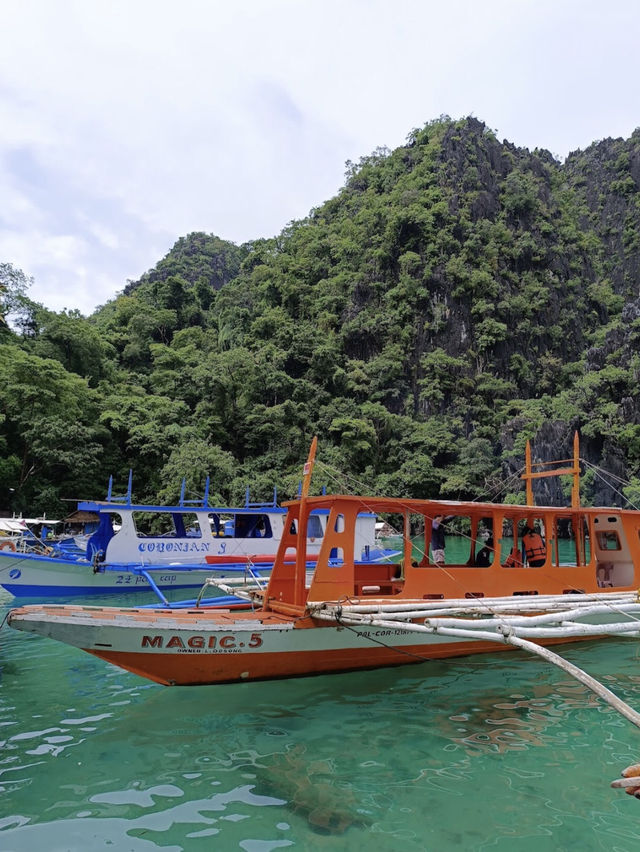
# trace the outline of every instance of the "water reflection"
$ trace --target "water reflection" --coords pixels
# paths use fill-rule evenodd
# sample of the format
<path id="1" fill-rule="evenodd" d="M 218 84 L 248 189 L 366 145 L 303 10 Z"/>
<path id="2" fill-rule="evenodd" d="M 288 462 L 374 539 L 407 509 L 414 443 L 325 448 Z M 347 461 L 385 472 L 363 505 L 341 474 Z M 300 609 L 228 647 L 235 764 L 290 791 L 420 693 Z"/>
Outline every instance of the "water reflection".
<path id="1" fill-rule="evenodd" d="M 101 849 L 241 849 L 256 852 L 290 846 L 358 852 L 370 845 L 383 850 L 465 849 L 471 850 L 588 848 L 635 852 L 640 836 L 638 802 L 608 790 L 609 780 L 640 756 L 640 736 L 583 687 L 544 665 L 515 653 L 422 664 L 410 667 L 272 683 L 177 689 L 159 687 L 83 654 L 37 637 L 7 631 L 0 634 L 0 660 L 11 668 L 0 682 L 0 782 L 4 787 L 0 848 L 20 851 L 41 848 L 79 852 Z M 621 641 L 599 646 L 591 643 L 562 653 L 604 681 L 633 706 L 640 707 L 640 681 L 636 644 Z"/>

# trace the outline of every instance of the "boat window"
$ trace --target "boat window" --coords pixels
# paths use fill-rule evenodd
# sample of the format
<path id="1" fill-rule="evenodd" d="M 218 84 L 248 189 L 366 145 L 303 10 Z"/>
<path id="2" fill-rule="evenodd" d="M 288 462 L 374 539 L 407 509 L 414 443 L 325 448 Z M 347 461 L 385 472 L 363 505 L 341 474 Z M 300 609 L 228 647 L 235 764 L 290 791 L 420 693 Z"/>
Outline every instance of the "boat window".
<path id="1" fill-rule="evenodd" d="M 164 512 L 136 512 L 132 513 L 135 529 L 138 537 L 155 537 L 172 538 L 201 537 L 201 532 L 197 517 L 194 513 Z"/>
<path id="2" fill-rule="evenodd" d="M 500 563 L 503 567 L 510 568 L 517 568 L 523 566 L 523 557 L 521 544 L 520 531 L 518 527 L 518 521 L 512 516 L 506 515 L 503 522 L 502 535 L 500 539 Z M 514 538 L 514 531 L 517 533 Z"/>
<path id="3" fill-rule="evenodd" d="M 577 521 L 571 516 L 564 517 L 560 516 L 555 518 L 553 531 L 550 535 L 552 565 L 557 566 L 575 566 L 588 564 L 590 557 L 590 547 L 586 521 L 583 517 Z"/>
<path id="4" fill-rule="evenodd" d="M 581 522 L 582 527 L 581 531 L 584 557 L 584 564 L 588 564 L 591 559 L 591 543 L 589 529 L 589 525 L 586 518 L 583 518 Z"/>
<path id="5" fill-rule="evenodd" d="M 323 536 L 323 530 L 321 521 L 319 516 L 315 515 L 310 515 L 308 520 L 307 531 L 307 537 L 314 539 L 321 539 Z"/>
<path id="6" fill-rule="evenodd" d="M 234 524 L 232 516 L 217 514 L 219 513 L 209 513 L 208 517 L 210 526 L 211 532 L 214 537 L 232 537 Z"/>
<path id="7" fill-rule="evenodd" d="M 210 513 L 209 518 L 213 535 L 217 537 L 242 538 L 272 538 L 273 534 L 269 517 L 268 515 L 259 513 Z"/>
<path id="8" fill-rule="evenodd" d="M 543 517 L 531 517 L 518 521 L 518 539 L 522 563 L 524 566 L 535 567 L 541 567 L 547 559 L 549 547 L 551 546 L 554 532 L 552 528 L 547 528 Z"/>
<path id="9" fill-rule="evenodd" d="M 488 567 L 492 565 L 494 560 L 495 550 L 493 527 L 493 519 L 489 517 L 479 519 L 477 526 L 475 552 L 471 563 L 478 567 Z"/>
<path id="10" fill-rule="evenodd" d="M 475 556 L 472 549 L 472 519 L 468 516 L 437 515 L 420 517 L 420 524 L 414 524 L 412 519 L 411 532 L 416 532 L 413 550 L 414 557 L 420 566 L 462 565 L 466 566 L 475 565 Z M 478 548 L 485 542 L 478 540 Z M 440 561 L 444 554 L 444 562 Z"/>
<path id="11" fill-rule="evenodd" d="M 600 532 L 596 533 L 598 545 L 601 550 L 620 550 L 621 548 L 620 541 L 617 532 L 613 531 L 609 531 L 605 532 Z"/>

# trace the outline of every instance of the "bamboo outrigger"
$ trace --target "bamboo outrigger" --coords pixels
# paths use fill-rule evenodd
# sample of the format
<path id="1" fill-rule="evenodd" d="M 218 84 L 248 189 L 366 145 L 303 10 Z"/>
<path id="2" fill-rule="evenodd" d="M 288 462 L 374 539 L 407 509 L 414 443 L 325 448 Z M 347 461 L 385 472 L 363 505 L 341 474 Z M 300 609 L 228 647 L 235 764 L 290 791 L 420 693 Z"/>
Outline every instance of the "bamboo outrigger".
<path id="1" fill-rule="evenodd" d="M 268 587 L 252 592 L 249 607 L 241 611 L 206 606 L 187 609 L 161 609 L 36 605 L 13 609 L 8 616 L 10 626 L 60 640 L 154 681 L 170 685 L 213 684 L 359 670 L 520 647 L 565 668 L 640 727 L 640 715 L 575 666 L 563 660 L 545 646 L 615 634 L 637 638 L 640 632 L 640 606 L 637 590 L 640 579 L 640 511 L 580 506 L 579 492 L 579 454 L 577 437 L 569 467 L 534 466 L 528 449 L 526 467 L 527 505 L 335 495 L 309 497 L 308 486 L 314 461 L 315 441 L 305 469 L 305 482 L 299 499 L 286 504 L 288 515 Z M 364 512 L 403 517 L 403 561 L 396 563 L 368 563 L 355 559 L 355 519 Z M 434 517 L 445 516 L 449 531 L 465 531 L 469 555 L 462 561 L 437 565 L 429 558 L 429 539 Z M 534 506 L 531 484 L 535 477 L 573 475 L 572 504 L 561 508 Z M 307 576 L 306 530 L 311 513 L 320 510 L 330 513 L 313 575 Z M 415 561 L 410 531 L 418 525 L 426 531 L 423 558 Z M 489 534 L 495 540 L 489 565 L 478 564 L 478 548 Z M 544 558 L 527 545 L 529 530 L 544 543 Z M 565 537 L 572 554 L 562 556 L 558 539 Z"/>

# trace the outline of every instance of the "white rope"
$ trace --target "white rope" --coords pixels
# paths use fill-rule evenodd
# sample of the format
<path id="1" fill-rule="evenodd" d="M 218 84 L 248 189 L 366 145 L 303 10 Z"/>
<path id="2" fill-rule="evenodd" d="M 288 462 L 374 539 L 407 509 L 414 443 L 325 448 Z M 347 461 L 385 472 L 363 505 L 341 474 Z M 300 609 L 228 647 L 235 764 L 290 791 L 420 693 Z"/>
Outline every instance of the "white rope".
<path id="1" fill-rule="evenodd" d="M 516 481 L 521 480 L 521 475 L 525 468 L 522 467 L 503 482 L 502 486 L 496 490 L 492 491 L 486 491 L 470 502 L 480 502 L 482 496 L 487 495 L 490 499 L 482 502 L 494 502 L 495 498 L 507 491 L 508 488 Z"/>
<path id="2" fill-rule="evenodd" d="M 617 481 L 623 485 L 627 485 L 631 483 L 613 474 L 598 467 L 583 459 L 581 460 L 587 468 L 593 471 L 598 478 L 602 481 L 627 504 L 637 511 L 638 507 L 621 492 L 612 485 L 611 482 L 607 480 L 603 474 Z"/>

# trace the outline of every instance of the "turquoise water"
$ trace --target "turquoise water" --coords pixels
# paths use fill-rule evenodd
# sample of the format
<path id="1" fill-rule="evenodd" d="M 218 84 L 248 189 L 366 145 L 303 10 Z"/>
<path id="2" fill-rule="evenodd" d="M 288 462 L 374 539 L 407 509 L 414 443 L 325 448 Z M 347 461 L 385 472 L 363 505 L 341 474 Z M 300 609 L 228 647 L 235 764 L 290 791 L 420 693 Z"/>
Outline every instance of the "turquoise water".
<path id="1" fill-rule="evenodd" d="M 0 630 L 0 848 L 3 852 L 123 850 L 240 850 L 260 852 L 277 849 L 386 850 L 598 850 L 636 852 L 640 842 L 640 801 L 608 787 L 623 768 L 640 758 L 640 732 L 563 673 L 539 660 L 512 653 L 368 672 L 267 683 L 173 689 L 155 685 L 77 650 L 5 627 Z M 561 653 L 600 679 L 635 708 L 640 709 L 640 645 L 632 639 L 566 646 Z M 13 604 L 7 593 L 0 593 L 0 619 Z"/>

